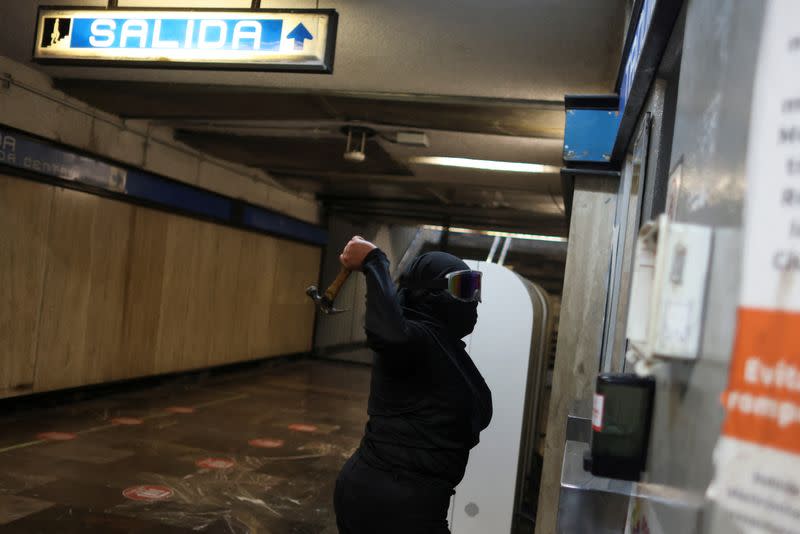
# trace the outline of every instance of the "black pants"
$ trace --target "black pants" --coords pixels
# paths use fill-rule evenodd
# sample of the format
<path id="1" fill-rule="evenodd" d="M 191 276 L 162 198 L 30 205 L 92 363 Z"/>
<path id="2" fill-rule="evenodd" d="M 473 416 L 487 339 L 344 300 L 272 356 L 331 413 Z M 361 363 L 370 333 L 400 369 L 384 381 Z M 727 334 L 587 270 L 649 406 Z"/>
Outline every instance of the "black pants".
<path id="1" fill-rule="evenodd" d="M 357 451 L 347 462 L 340 473 L 336 483 L 334 502 L 339 534 L 449 534 L 447 514 L 453 490 L 443 483 L 409 475 L 379 470 L 368 465 Z"/>

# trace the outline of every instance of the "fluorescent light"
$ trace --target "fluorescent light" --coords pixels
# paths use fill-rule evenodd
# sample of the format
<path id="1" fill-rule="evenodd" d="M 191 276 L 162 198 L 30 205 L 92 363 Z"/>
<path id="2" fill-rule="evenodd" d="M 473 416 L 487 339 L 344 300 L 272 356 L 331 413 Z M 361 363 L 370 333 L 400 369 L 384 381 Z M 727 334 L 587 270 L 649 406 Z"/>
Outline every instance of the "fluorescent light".
<path id="1" fill-rule="evenodd" d="M 432 156 L 422 156 L 409 159 L 411 163 L 430 165 L 444 166 L 506 172 L 539 173 L 557 173 L 561 171 L 559 167 L 541 164 L 486 160 L 463 158 Z"/>
<path id="2" fill-rule="evenodd" d="M 566 243 L 569 239 L 562 237 L 532 234 L 514 233 L 495 231 L 486 231 L 463 228 L 455 227 L 450 227 L 449 230 L 451 233 L 472 234 L 485 235 L 495 237 L 529 240 L 535 241 L 558 242 Z M 426 225 L 423 228 L 428 230 L 441 231 L 445 230 L 444 226 Z"/>

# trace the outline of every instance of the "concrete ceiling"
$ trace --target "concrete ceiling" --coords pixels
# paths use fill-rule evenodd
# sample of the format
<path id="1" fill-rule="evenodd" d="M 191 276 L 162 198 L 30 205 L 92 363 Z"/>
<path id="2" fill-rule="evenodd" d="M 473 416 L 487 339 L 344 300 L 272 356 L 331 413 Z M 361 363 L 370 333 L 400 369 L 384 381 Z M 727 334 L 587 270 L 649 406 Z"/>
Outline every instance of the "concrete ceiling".
<path id="1" fill-rule="evenodd" d="M 55 78 L 59 89 L 125 118 L 145 119 L 175 128 L 181 140 L 213 154 L 266 170 L 289 187 L 315 192 L 335 209 L 354 210 L 379 218 L 401 217 L 411 221 L 495 226 L 559 235 L 566 234 L 559 174 L 521 174 L 425 166 L 409 162 L 415 156 L 445 156 L 560 165 L 563 130 L 563 94 L 613 92 L 624 26 L 626 0 L 527 0 L 440 2 L 375 0 L 263 1 L 262 7 L 335 8 L 340 16 L 333 75 L 37 66 Z M 107 5 L 106 1 L 20 0 L 0 4 L 0 53 L 22 62 L 29 61 L 37 5 Z M 379 133 L 368 142 L 364 164 L 347 163 L 340 158 L 346 143 L 340 127 L 349 124 L 368 125 Z M 249 7 L 251 0 L 119 0 L 119 5 L 141 5 L 211 7 Z M 425 131 L 430 147 L 402 146 L 391 141 L 398 131 Z"/>

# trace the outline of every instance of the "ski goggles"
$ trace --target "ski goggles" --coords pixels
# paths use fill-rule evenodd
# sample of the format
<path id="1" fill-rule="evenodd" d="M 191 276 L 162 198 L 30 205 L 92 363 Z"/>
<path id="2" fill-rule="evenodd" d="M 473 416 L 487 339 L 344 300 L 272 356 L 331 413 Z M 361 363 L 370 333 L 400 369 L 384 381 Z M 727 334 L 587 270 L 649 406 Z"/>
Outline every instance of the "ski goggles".
<path id="1" fill-rule="evenodd" d="M 438 289 L 447 291 L 450 295 L 459 300 L 469 302 L 481 302 L 481 290 L 482 272 L 473 270 L 463 270 L 447 274 L 444 278 L 421 282 L 412 282 L 405 279 L 401 278 L 400 285 L 410 289 Z"/>

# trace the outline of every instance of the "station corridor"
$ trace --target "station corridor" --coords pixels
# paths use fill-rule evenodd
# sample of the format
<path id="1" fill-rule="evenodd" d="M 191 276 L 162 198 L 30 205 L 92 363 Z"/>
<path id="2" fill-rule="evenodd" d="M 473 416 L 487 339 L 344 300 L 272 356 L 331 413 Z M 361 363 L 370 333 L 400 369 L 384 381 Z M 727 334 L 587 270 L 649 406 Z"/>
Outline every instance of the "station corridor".
<path id="1" fill-rule="evenodd" d="M 800 534 L 800 149 L 800 0 L 0 0 L 0 534 Z"/>
<path id="2" fill-rule="evenodd" d="M 64 533 L 95 532 L 118 533 L 259 533 L 330 534 L 336 532 L 332 509 L 333 486 L 338 471 L 359 444 L 365 420 L 369 370 L 366 366 L 305 361 L 199 376 L 164 379 L 156 384 L 139 384 L 124 391 L 83 400 L 46 397 L 20 407 L 4 403 L 0 427 L 0 533 Z"/>

